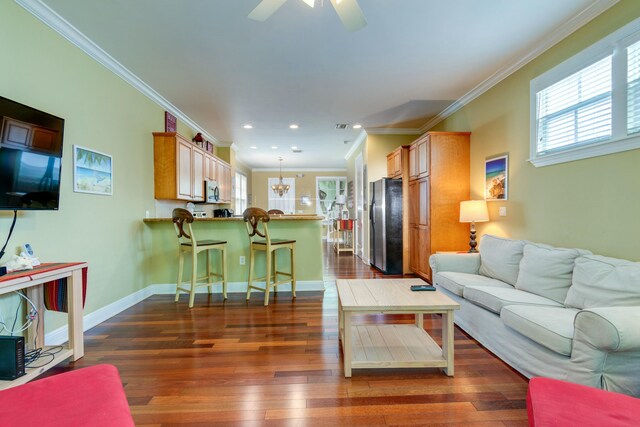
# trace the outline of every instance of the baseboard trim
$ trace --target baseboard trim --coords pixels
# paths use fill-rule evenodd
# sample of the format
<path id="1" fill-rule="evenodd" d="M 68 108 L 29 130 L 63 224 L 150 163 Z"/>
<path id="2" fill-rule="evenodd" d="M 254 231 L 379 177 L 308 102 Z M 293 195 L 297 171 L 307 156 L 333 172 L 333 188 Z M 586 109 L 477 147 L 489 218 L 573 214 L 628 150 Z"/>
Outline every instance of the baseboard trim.
<path id="1" fill-rule="evenodd" d="M 175 294 L 175 284 L 152 284 L 143 289 L 111 303 L 91 313 L 83 315 L 83 331 L 87 331 L 114 316 L 153 295 L 168 294 Z M 63 326 L 45 334 L 45 343 L 48 345 L 59 345 L 68 341 L 68 325 Z M 297 281 L 296 288 L 296 292 L 317 291 L 325 291 L 325 285 L 323 281 Z M 227 291 L 230 293 L 245 293 L 247 288 L 247 282 L 229 282 Z M 221 293 L 221 285 L 214 285 L 213 293 Z M 206 293 L 208 288 L 204 287 L 197 290 L 197 293 Z M 286 291 L 291 288 L 286 285 L 282 287 L 282 291 Z M 257 284 L 264 285 L 264 282 Z"/>

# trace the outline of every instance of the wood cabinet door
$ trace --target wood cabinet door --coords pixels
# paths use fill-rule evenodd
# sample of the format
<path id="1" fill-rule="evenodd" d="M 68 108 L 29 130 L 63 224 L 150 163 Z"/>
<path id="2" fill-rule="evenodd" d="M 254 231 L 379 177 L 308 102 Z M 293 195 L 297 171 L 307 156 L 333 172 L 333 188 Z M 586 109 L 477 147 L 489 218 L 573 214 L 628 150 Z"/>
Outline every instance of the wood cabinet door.
<path id="1" fill-rule="evenodd" d="M 205 180 L 204 169 L 205 155 L 201 150 L 193 148 L 193 188 L 192 197 L 194 201 L 204 201 L 204 178 Z"/>
<path id="2" fill-rule="evenodd" d="M 418 224 L 422 226 L 429 226 L 430 222 L 430 196 L 429 192 L 430 188 L 429 184 L 430 180 L 427 176 L 427 178 L 423 178 L 417 181 L 418 185 L 418 193 L 416 199 L 419 210 L 418 215 Z"/>
<path id="3" fill-rule="evenodd" d="M 393 177 L 395 173 L 394 168 L 394 153 L 389 153 L 387 156 L 387 177 Z"/>
<path id="4" fill-rule="evenodd" d="M 419 226 L 417 230 L 418 230 L 418 239 L 417 243 L 419 247 L 419 255 L 417 261 L 417 273 L 431 281 L 431 271 L 429 265 L 429 256 L 431 255 L 430 244 L 430 232 L 429 227 Z"/>
<path id="5" fill-rule="evenodd" d="M 429 175 L 429 152 L 430 138 L 428 137 L 418 143 L 418 174 L 420 177 Z"/>
<path id="6" fill-rule="evenodd" d="M 418 230 L 416 226 L 411 226 L 409 230 L 409 269 L 412 271 L 417 273 L 418 269 L 417 261 L 419 252 L 418 241 Z"/>
<path id="7" fill-rule="evenodd" d="M 417 151 L 417 144 L 412 144 L 409 149 L 409 177 L 410 179 L 414 179 L 418 177 L 417 156 L 418 152 Z"/>
<path id="8" fill-rule="evenodd" d="M 192 196 L 192 155 L 193 147 L 189 142 L 185 142 L 181 140 L 178 140 L 177 148 L 177 159 L 178 157 L 177 165 L 177 199 L 191 200 Z"/>
<path id="9" fill-rule="evenodd" d="M 231 168 L 226 163 L 223 167 L 223 177 L 224 175 L 223 184 L 223 188 L 222 192 L 224 200 L 229 203 L 231 202 Z"/>
<path id="10" fill-rule="evenodd" d="M 393 169 L 394 167 L 394 176 L 401 176 L 402 172 L 402 149 L 400 146 L 394 153 L 393 160 L 394 164 Z"/>
<path id="11" fill-rule="evenodd" d="M 409 198 L 408 202 L 409 206 L 409 224 L 410 226 L 418 224 L 420 209 L 421 202 L 419 194 L 419 181 L 411 181 L 409 184 Z"/>

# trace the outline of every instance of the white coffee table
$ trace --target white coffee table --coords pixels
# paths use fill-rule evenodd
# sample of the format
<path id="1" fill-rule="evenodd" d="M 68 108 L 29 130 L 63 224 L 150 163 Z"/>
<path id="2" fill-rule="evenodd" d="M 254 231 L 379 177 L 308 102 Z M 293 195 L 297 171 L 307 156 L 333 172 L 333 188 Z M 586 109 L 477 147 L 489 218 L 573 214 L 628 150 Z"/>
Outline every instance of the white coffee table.
<path id="1" fill-rule="evenodd" d="M 449 376 L 454 376 L 454 334 L 453 311 L 460 308 L 459 304 L 439 291 L 410 291 L 410 285 L 426 283 L 419 279 L 350 279 L 337 281 L 339 326 L 339 336 L 342 343 L 345 377 L 351 377 L 353 368 L 393 368 L 439 367 Z M 352 314 L 380 314 L 415 314 L 415 324 L 375 324 L 353 325 Z M 442 314 L 442 347 L 440 347 L 424 329 L 423 314 Z"/>

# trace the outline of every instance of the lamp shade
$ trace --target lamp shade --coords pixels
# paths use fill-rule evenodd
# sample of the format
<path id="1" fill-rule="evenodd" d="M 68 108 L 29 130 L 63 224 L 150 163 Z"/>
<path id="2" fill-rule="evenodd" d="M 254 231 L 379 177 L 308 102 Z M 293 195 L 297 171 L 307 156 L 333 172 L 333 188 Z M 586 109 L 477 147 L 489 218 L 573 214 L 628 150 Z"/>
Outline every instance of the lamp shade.
<path id="1" fill-rule="evenodd" d="M 471 222 L 485 222 L 489 221 L 489 217 L 488 212 L 487 205 L 485 200 L 472 200 L 468 201 L 464 201 L 460 202 L 460 222 L 468 223 Z"/>
<path id="2" fill-rule="evenodd" d="M 342 194 L 336 196 L 336 204 L 343 205 L 346 203 L 346 196 Z"/>

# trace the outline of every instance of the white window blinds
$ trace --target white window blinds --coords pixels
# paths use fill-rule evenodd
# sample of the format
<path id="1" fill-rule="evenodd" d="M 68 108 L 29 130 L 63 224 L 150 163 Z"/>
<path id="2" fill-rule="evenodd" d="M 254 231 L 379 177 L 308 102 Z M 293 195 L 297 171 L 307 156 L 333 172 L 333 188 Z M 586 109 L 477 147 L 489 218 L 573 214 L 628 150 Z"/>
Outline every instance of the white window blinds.
<path id="1" fill-rule="evenodd" d="M 561 80 L 537 93 L 537 154 L 545 153 L 562 148 L 596 142 L 610 138 L 612 134 L 612 56 L 607 57 Z"/>
<path id="2" fill-rule="evenodd" d="M 627 47 L 627 134 L 633 134 L 640 132 L 640 42 L 637 42 Z"/>

